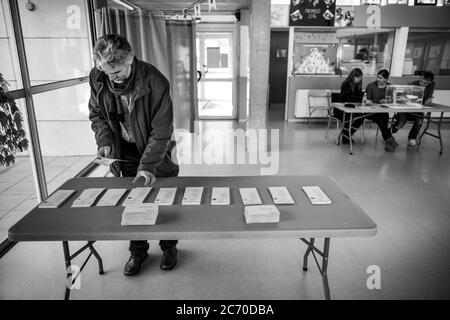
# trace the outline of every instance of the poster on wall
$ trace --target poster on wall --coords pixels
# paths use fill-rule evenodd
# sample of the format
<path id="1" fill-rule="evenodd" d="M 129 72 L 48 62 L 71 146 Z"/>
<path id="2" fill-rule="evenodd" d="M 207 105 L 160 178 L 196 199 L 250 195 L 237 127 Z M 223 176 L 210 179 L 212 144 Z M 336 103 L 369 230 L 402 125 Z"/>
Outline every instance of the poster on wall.
<path id="1" fill-rule="evenodd" d="M 294 52 L 295 60 L 293 66 L 293 75 L 308 74 L 335 74 L 337 51 L 338 44 L 316 44 L 299 43 L 295 45 Z"/>
<path id="2" fill-rule="evenodd" d="M 353 22 L 355 15 L 354 11 L 354 7 L 337 6 L 336 9 L 335 15 L 334 26 L 341 27 L 346 27 L 353 26 Z"/>
<path id="3" fill-rule="evenodd" d="M 436 6 L 437 4 L 437 0 L 414 0 L 414 5 L 417 6 Z"/>
<path id="4" fill-rule="evenodd" d="M 290 13 L 289 26 L 334 26 L 335 9 L 336 5 L 335 0 L 291 0 L 290 7 Z"/>

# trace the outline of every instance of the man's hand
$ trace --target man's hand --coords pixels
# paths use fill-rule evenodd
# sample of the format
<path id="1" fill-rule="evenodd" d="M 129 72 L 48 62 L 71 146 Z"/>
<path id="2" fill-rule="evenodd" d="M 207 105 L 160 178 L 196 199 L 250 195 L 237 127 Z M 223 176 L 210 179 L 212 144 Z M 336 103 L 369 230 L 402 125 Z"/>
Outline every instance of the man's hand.
<path id="1" fill-rule="evenodd" d="M 139 171 L 138 171 L 136 176 L 132 183 L 134 183 L 138 181 L 140 177 L 143 177 L 145 179 L 144 186 L 148 186 L 153 184 L 156 180 L 156 177 L 151 172 L 143 170 Z"/>
<path id="2" fill-rule="evenodd" d="M 373 103 L 371 100 L 367 99 L 366 100 L 365 104 L 368 105 L 372 105 Z"/>
<path id="3" fill-rule="evenodd" d="M 427 99 L 424 103 L 425 106 L 430 106 L 430 105 L 432 102 L 432 97 L 431 97 Z"/>
<path id="4" fill-rule="evenodd" d="M 111 147 L 109 146 L 102 146 L 104 147 L 100 147 L 97 153 L 97 156 L 100 157 L 109 158 L 111 151 Z"/>

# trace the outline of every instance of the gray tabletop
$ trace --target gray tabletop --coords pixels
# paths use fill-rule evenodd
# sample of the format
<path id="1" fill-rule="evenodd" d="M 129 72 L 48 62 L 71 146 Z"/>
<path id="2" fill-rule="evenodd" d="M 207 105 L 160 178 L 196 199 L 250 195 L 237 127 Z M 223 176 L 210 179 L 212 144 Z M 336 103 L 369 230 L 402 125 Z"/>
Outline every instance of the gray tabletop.
<path id="1" fill-rule="evenodd" d="M 377 227 L 374 221 L 353 201 L 345 193 L 332 178 L 325 176 L 241 176 L 239 177 L 180 177 L 158 178 L 146 202 L 153 202 L 159 187 L 177 187 L 177 192 L 173 206 L 159 206 L 159 213 L 155 226 L 121 226 L 121 217 L 124 207 L 120 206 L 123 200 L 115 207 L 71 208 L 71 204 L 84 189 L 97 187 L 110 188 L 126 188 L 130 190 L 134 187 L 144 186 L 142 180 L 132 185 L 132 178 L 73 178 L 64 183 L 59 189 L 73 189 L 78 191 L 58 209 L 43 209 L 36 207 L 9 229 L 9 239 L 15 241 L 123 240 L 198 239 L 260 238 L 355 237 L 372 236 L 376 234 Z M 239 187 L 256 187 L 264 204 L 274 204 L 267 188 L 272 186 L 286 186 L 295 201 L 295 205 L 276 205 L 280 212 L 280 223 L 245 224 L 244 209 L 239 193 Z M 331 205 L 312 205 L 300 187 L 306 185 L 319 185 L 332 201 Z M 205 186 L 201 205 L 180 205 L 186 186 Z M 230 206 L 210 206 L 212 187 L 230 187 Z"/>
<path id="2" fill-rule="evenodd" d="M 432 103 L 428 106 L 424 106 L 421 108 L 396 108 L 382 107 L 381 105 L 375 104 L 368 106 L 361 106 L 361 104 L 355 103 L 351 103 L 357 106 L 354 108 L 350 108 L 344 107 L 345 103 L 333 103 L 334 107 L 347 113 L 381 113 L 396 112 L 417 113 L 440 112 L 450 112 L 450 107 L 442 104 Z"/>

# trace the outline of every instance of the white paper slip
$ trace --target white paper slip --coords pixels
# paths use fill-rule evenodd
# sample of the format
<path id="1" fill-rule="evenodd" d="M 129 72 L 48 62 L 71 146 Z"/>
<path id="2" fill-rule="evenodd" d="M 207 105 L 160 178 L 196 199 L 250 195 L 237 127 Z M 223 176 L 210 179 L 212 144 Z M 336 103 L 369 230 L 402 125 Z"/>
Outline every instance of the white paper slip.
<path id="1" fill-rule="evenodd" d="M 172 205 L 175 197 L 177 188 L 160 188 L 160 189 L 154 202 L 155 203 L 159 205 Z"/>
<path id="2" fill-rule="evenodd" d="M 212 190 L 211 201 L 211 205 L 229 205 L 230 203 L 230 195 L 229 188 L 227 187 L 214 187 Z"/>
<path id="3" fill-rule="evenodd" d="M 93 160 L 93 162 L 104 166 L 109 166 L 114 162 L 118 160 L 116 159 L 114 159 L 102 157 L 97 157 L 97 158 Z"/>
<path id="4" fill-rule="evenodd" d="M 254 206 L 246 206 L 244 212 L 246 223 L 268 223 L 279 222 L 280 213 L 275 205 L 258 205 Z"/>
<path id="5" fill-rule="evenodd" d="M 143 203 L 148 195 L 152 189 L 152 187 L 137 187 L 132 189 L 124 201 L 122 205 L 123 206 L 125 206 L 135 204 L 139 204 Z"/>
<path id="6" fill-rule="evenodd" d="M 268 187 L 270 193 L 275 204 L 293 204 L 295 203 L 287 188 L 285 187 Z"/>
<path id="7" fill-rule="evenodd" d="M 322 190 L 319 186 L 302 186 L 303 191 L 304 191 L 310 200 L 312 204 L 331 204 L 332 202 Z"/>
<path id="8" fill-rule="evenodd" d="M 182 205 L 199 205 L 201 204 L 201 200 L 204 187 L 186 187 L 185 190 L 182 202 Z"/>
<path id="9" fill-rule="evenodd" d="M 155 225 L 158 214 L 158 205 L 153 203 L 142 203 L 138 204 L 126 206 L 122 214 L 122 218 L 121 223 L 122 226 L 133 225 Z"/>
<path id="10" fill-rule="evenodd" d="M 39 208 L 57 208 L 63 204 L 66 200 L 76 192 L 76 190 L 57 190 L 57 191 L 39 205 Z"/>
<path id="11" fill-rule="evenodd" d="M 106 189 L 104 188 L 88 188 L 90 189 L 85 189 L 77 199 L 73 202 L 72 207 L 89 207 L 93 205 L 93 204 L 101 193 Z"/>
<path id="12" fill-rule="evenodd" d="M 127 190 L 128 189 L 108 189 L 102 197 L 97 204 L 97 206 L 116 206 L 120 200 Z"/>
<path id="13" fill-rule="evenodd" d="M 258 192 L 256 188 L 239 188 L 239 191 L 244 205 L 255 205 L 262 204 L 262 202 L 259 196 Z"/>

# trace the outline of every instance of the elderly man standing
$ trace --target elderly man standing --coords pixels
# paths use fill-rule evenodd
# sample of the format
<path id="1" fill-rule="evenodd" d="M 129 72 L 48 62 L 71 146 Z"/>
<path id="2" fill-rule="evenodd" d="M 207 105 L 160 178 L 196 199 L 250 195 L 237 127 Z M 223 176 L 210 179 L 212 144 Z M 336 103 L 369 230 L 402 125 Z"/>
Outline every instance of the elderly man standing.
<path id="1" fill-rule="evenodd" d="M 133 183 L 142 177 L 145 181 L 145 186 L 153 184 L 158 176 L 178 176 L 179 168 L 171 159 L 171 137 L 173 130 L 173 112 L 169 82 L 155 66 L 137 59 L 134 55 L 134 50 L 126 39 L 117 35 L 105 35 L 96 42 L 93 51 L 95 66 L 90 73 L 89 78 L 91 93 L 89 104 L 91 127 L 94 132 L 98 148 L 98 155 L 126 161 L 113 162 L 110 170 L 115 176 L 134 177 Z M 124 274 L 128 276 L 137 274 L 140 270 L 142 262 L 148 257 L 147 251 L 149 247 L 147 240 L 141 241 L 131 241 L 129 249 L 132 254 L 125 266 Z M 161 240 L 159 244 L 163 252 L 160 268 L 164 270 L 169 270 L 175 267 L 177 260 L 176 240 Z"/>

